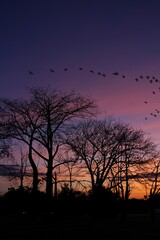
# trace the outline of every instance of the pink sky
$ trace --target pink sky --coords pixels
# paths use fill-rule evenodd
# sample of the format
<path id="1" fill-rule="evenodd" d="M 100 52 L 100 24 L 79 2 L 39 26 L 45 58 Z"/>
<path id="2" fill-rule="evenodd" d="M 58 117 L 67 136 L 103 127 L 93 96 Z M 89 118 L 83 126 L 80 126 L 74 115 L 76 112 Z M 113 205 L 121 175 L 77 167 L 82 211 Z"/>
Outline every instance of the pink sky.
<path id="1" fill-rule="evenodd" d="M 0 10 L 1 22 L 1 27 L 0 50 L 1 55 L 0 74 L 1 83 L 0 96 L 10 98 L 27 97 L 26 87 L 50 86 L 61 90 L 69 91 L 73 89 L 79 93 L 96 99 L 98 104 L 104 116 L 110 115 L 130 124 L 135 127 L 143 129 L 159 143 L 160 141 L 159 125 L 160 121 L 160 114 L 155 118 L 150 115 L 155 109 L 160 107 L 159 90 L 160 82 L 151 84 L 144 78 L 139 82 L 135 82 L 135 78 L 141 75 L 150 77 L 155 76 L 160 80 L 160 33 L 159 29 L 160 17 L 159 11 L 160 7 L 160 2 L 156 0 L 113 1 L 99 0 L 101 1 L 89 0 L 85 0 L 37 1 L 17 1 L 7 0 L 2 2 Z M 28 74 L 29 69 L 35 73 L 32 76 Z M 111 75 L 116 71 L 120 72 L 118 76 Z M 107 77 L 102 77 L 98 72 L 105 73 Z M 54 73 L 50 72 L 50 68 L 55 69 Z M 68 67 L 68 71 L 64 72 L 64 67 Z M 79 71 L 79 67 L 83 67 L 83 71 Z M 151 91 L 157 91 L 154 96 Z M 94 74 L 90 73 L 90 70 L 94 70 Z M 148 100 L 148 105 L 143 102 Z M 121 77 L 126 74 L 126 78 Z"/>

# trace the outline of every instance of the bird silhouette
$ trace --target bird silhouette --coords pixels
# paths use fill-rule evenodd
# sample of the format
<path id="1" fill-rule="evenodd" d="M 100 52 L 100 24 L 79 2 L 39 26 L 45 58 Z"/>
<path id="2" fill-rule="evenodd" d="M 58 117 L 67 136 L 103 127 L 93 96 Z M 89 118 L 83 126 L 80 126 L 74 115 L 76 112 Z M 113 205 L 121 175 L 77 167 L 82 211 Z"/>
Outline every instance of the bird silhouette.
<path id="1" fill-rule="evenodd" d="M 149 102 L 145 101 L 143 102 L 146 104 Z"/>
<path id="2" fill-rule="evenodd" d="M 83 70 L 83 68 L 81 67 L 79 67 L 79 70 Z"/>
<path id="3" fill-rule="evenodd" d="M 117 76 L 118 75 L 120 74 L 117 72 L 113 72 L 112 74 Z"/>
<path id="4" fill-rule="evenodd" d="M 92 70 L 90 70 L 90 73 L 94 73 L 94 71 Z"/>
<path id="5" fill-rule="evenodd" d="M 103 77 L 107 76 L 105 75 L 107 74 L 102 74 Z"/>
<path id="6" fill-rule="evenodd" d="M 50 72 L 56 72 L 54 70 L 50 68 L 50 70 L 49 68 Z"/>
<path id="7" fill-rule="evenodd" d="M 150 79 L 150 83 L 153 83 L 152 79 L 151 81 Z"/>
<path id="8" fill-rule="evenodd" d="M 30 75 L 34 75 L 34 73 L 33 72 L 29 70 L 28 72 Z"/>
<path id="9" fill-rule="evenodd" d="M 139 79 L 138 78 L 135 79 L 138 83 Z"/>
<path id="10" fill-rule="evenodd" d="M 149 118 L 145 117 L 145 121 L 146 120 Z"/>
<path id="11" fill-rule="evenodd" d="M 123 75 L 122 74 L 122 78 L 125 78 L 127 76 Z"/>
<path id="12" fill-rule="evenodd" d="M 98 72 L 98 75 L 101 75 L 101 72 Z"/>
<path id="13" fill-rule="evenodd" d="M 153 94 L 155 94 L 155 91 L 152 91 Z"/>
<path id="14" fill-rule="evenodd" d="M 64 68 L 64 71 L 68 71 L 68 69 L 66 68 Z"/>
<path id="15" fill-rule="evenodd" d="M 138 76 L 142 79 L 143 79 L 143 76 L 142 75 Z"/>

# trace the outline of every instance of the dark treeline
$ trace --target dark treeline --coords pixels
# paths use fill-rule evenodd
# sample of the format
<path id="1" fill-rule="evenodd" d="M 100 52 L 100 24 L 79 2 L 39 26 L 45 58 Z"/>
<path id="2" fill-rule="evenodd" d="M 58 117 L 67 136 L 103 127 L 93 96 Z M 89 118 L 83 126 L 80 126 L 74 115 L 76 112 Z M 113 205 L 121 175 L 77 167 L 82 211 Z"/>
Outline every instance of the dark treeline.
<path id="1" fill-rule="evenodd" d="M 20 160 L 15 159 L 15 162 L 19 167 L 14 176 L 12 168 L 12 177 L 19 178 L 20 182 L 18 189 L 11 189 L 1 197 L 1 206 L 6 206 L 0 210 L 6 209 L 10 212 L 26 213 L 29 212 L 33 214 L 43 210 L 51 214 L 56 212 L 56 216 L 78 214 L 87 214 L 100 217 L 109 216 L 116 216 L 120 213 L 125 218 L 127 213 L 133 209 L 132 205 L 137 206 L 143 201 L 133 202 L 129 199 L 134 183 L 137 182 L 145 187 L 149 193 L 143 203 L 141 210 L 154 212 L 156 202 L 159 197 L 159 187 L 158 183 L 160 160 L 157 146 L 152 139 L 147 137 L 144 131 L 135 129 L 130 125 L 110 117 L 102 117 L 99 111 L 95 100 L 77 94 L 73 91 L 68 93 L 52 89 L 34 88 L 29 90 L 29 97 L 26 99 L 0 99 L 0 153 L 2 161 L 13 156 L 13 152 L 20 156 Z M 32 182 L 32 186 L 28 189 L 25 180 L 28 175 Z M 40 192 L 40 183 L 45 181 L 45 192 Z M 39 165 L 43 165 L 44 173 L 40 172 Z M 17 152 L 17 145 L 21 147 L 21 151 Z M 25 149 L 25 157 L 22 149 Z M 27 159 L 29 165 L 25 164 Z"/>
<path id="2" fill-rule="evenodd" d="M 127 220 L 127 215 L 124 215 L 123 200 L 109 190 L 104 188 L 97 196 L 91 192 L 86 193 L 74 191 L 70 191 L 66 186 L 58 195 L 56 199 L 53 196 L 51 200 L 47 197 L 46 193 L 38 191 L 34 192 L 29 189 L 14 189 L 10 190 L 2 196 L 0 198 L 0 216 L 14 217 L 17 222 L 30 224 L 35 223 L 51 223 L 57 220 L 66 219 L 74 217 L 82 217 L 88 219 L 103 220 L 118 219 L 124 222 Z M 129 199 L 127 213 L 132 214 L 147 214 L 151 216 L 151 205 L 150 200 Z M 156 203 L 155 207 L 159 207 L 160 203 L 159 198 Z"/>
<path id="3" fill-rule="evenodd" d="M 156 214 L 155 210 L 160 207 L 160 199 L 158 195 L 154 200 L 154 206 L 151 199 L 143 200 L 145 199 L 128 199 L 127 206 L 127 212 L 124 211 L 124 200 L 122 199 L 114 193 L 104 188 L 96 195 L 91 192 L 86 193 L 78 191 L 71 191 L 66 185 L 59 193 L 57 197 L 48 198 L 46 193 L 38 191 L 34 192 L 30 189 L 25 188 L 23 189 L 11 189 L 6 193 L 0 197 L 0 219 L 6 218 L 11 220 L 9 221 L 14 221 L 13 224 L 29 225 L 34 224 L 53 224 L 60 221 L 69 221 L 72 219 L 81 219 L 89 221 L 108 222 L 111 224 L 115 224 L 119 223 L 123 224 L 127 223 L 128 219 L 127 215 L 135 214 L 138 216 L 148 216 L 148 218 L 151 223 L 155 223 L 156 218 Z"/>

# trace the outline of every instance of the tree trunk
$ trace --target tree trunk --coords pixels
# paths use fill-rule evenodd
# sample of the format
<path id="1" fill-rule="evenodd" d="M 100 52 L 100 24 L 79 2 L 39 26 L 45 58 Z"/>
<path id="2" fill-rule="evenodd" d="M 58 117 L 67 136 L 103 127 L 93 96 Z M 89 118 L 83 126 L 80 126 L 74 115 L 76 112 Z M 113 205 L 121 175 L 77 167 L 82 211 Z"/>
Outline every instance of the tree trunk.
<path id="1" fill-rule="evenodd" d="M 57 175 L 55 171 L 54 176 L 54 180 L 55 184 L 54 191 L 54 198 L 57 199 Z"/>
<path id="2" fill-rule="evenodd" d="M 30 144 L 29 149 L 29 161 L 31 165 L 33 173 L 33 177 L 32 188 L 33 193 L 34 192 L 38 191 L 38 182 L 39 184 L 38 177 L 38 170 L 36 165 L 32 157 L 32 148 Z"/>
<path id="3" fill-rule="evenodd" d="M 46 187 L 46 195 L 50 198 L 52 198 L 53 194 L 53 190 L 52 175 L 52 165 L 53 161 L 50 159 L 48 162 L 47 170 L 47 174 Z"/>

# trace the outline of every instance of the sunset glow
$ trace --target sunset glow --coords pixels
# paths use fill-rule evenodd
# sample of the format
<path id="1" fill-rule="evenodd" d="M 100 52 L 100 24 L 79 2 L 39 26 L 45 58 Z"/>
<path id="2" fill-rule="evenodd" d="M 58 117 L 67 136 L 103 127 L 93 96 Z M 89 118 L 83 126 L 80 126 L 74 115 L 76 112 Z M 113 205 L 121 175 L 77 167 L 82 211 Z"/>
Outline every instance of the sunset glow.
<path id="1" fill-rule="evenodd" d="M 0 11 L 1 21 L 1 28 L 0 51 L 1 55 L 0 74 L 1 83 L 0 92 L 0 97 L 15 98 L 27 98 L 27 87 L 50 87 L 66 91 L 74 90 L 82 95 L 95 99 L 100 110 L 100 117 L 111 116 L 129 124 L 137 129 L 142 129 L 158 144 L 160 144 L 160 43 L 160 34 L 159 30 L 160 16 L 159 12 L 160 8 L 160 2 L 156 0 L 150 1 L 129 0 L 121 1 L 117 0 L 113 1 L 103 0 L 97 1 L 93 0 L 45 1 L 15 1 L 7 0 L 1 3 Z M 144 189 L 137 185 L 131 197 L 143 198 L 144 194 Z M 0 192 L 5 191 L 7 184 L 0 181 Z"/>

